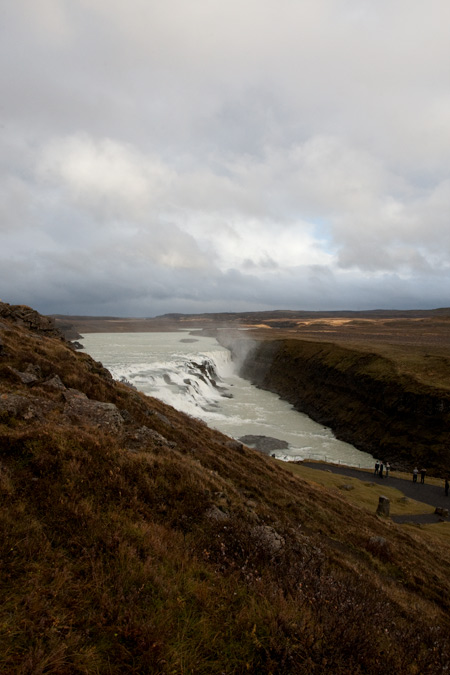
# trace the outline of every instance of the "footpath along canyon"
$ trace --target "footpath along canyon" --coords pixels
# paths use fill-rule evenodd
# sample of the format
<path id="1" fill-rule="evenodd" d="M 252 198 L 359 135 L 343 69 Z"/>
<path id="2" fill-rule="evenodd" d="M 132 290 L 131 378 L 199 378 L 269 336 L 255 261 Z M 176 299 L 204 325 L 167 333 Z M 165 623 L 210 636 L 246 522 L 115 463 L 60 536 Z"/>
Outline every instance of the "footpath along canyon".
<path id="1" fill-rule="evenodd" d="M 28 307 L 0 304 L 0 438 L 1 552 L 0 661 L 3 673 L 293 673 L 443 674 L 449 671 L 450 545 L 446 522 L 424 527 L 398 524 L 362 504 L 349 503 L 344 491 L 322 486 L 290 467 L 212 430 L 203 423 L 112 379 L 103 365 L 75 349 L 62 332 L 72 340 L 82 331 L 198 329 L 219 335 L 242 361 L 242 371 L 260 386 L 269 388 L 362 449 L 383 454 L 397 469 L 409 469 L 415 462 L 426 463 L 430 474 L 441 475 L 448 465 L 449 364 L 447 339 L 450 312 L 360 316 L 308 316 L 295 313 L 186 317 L 180 315 L 138 320 L 43 317 Z M 246 328 L 245 349 L 233 329 Z"/>

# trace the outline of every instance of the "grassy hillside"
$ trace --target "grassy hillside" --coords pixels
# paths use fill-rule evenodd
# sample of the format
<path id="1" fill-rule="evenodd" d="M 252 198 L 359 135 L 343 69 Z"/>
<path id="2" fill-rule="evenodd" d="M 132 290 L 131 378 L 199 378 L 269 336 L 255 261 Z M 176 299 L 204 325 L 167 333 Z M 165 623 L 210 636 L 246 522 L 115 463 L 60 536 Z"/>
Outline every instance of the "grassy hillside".
<path id="1" fill-rule="evenodd" d="M 449 672 L 450 549 L 444 537 L 438 543 L 424 531 L 398 526 L 322 487 L 306 481 L 275 462 L 210 429 L 202 423 L 112 380 L 102 365 L 76 351 L 36 319 L 24 324 L 22 308 L 4 307 L 0 314 L 0 562 L 0 672 L 28 674 L 117 673 L 253 673 L 416 674 Z"/>

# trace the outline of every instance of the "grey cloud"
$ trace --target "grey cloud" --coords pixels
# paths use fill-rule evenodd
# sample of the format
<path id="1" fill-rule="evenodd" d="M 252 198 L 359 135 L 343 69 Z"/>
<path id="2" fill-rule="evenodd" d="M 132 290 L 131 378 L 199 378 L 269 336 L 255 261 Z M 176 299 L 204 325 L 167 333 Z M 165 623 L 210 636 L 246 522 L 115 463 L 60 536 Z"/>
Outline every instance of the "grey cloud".
<path id="1" fill-rule="evenodd" d="M 153 312 L 284 307 L 312 308 L 445 305 L 450 274 L 449 181 L 450 134 L 448 85 L 450 54 L 448 35 L 450 7 L 446 0 L 381 2 L 319 0 L 294 3 L 289 0 L 199 0 L 195 2 L 143 0 L 96 0 L 62 3 L 57 0 L 17 0 L 4 9 L 0 30 L 0 240 L 0 293 L 4 300 L 30 303 L 54 312 L 149 314 Z"/>

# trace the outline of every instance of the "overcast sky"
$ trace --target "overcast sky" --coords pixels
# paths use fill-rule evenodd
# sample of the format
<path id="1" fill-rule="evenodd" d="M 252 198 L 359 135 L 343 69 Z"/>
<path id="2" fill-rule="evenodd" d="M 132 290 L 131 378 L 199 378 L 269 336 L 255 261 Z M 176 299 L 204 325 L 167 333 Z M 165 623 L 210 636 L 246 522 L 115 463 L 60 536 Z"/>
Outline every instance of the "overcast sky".
<path id="1" fill-rule="evenodd" d="M 167 312 L 234 311 L 270 309 L 318 309 L 431 308 L 450 305 L 450 0 L 126 0 L 0 0 L 0 299 L 12 303 L 27 304 L 44 313 L 151 316 Z"/>

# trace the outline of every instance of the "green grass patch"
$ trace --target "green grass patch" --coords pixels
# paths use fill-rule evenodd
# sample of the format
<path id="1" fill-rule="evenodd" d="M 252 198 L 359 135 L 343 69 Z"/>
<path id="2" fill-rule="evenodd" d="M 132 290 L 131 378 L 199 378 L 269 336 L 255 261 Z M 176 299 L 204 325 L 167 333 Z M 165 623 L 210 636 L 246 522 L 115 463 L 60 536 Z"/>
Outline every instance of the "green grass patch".
<path id="1" fill-rule="evenodd" d="M 364 473 L 361 480 L 321 469 L 315 469 L 298 464 L 282 463 L 294 474 L 311 483 L 317 484 L 330 490 L 344 498 L 352 504 L 375 514 L 378 504 L 379 496 L 383 495 L 390 499 L 390 514 L 395 515 L 415 514 L 434 513 L 434 507 L 409 498 L 405 501 L 405 495 L 399 490 L 388 485 L 388 478 L 383 485 L 368 480 L 369 473 Z M 344 485 L 352 486 L 352 490 L 343 489 Z"/>

